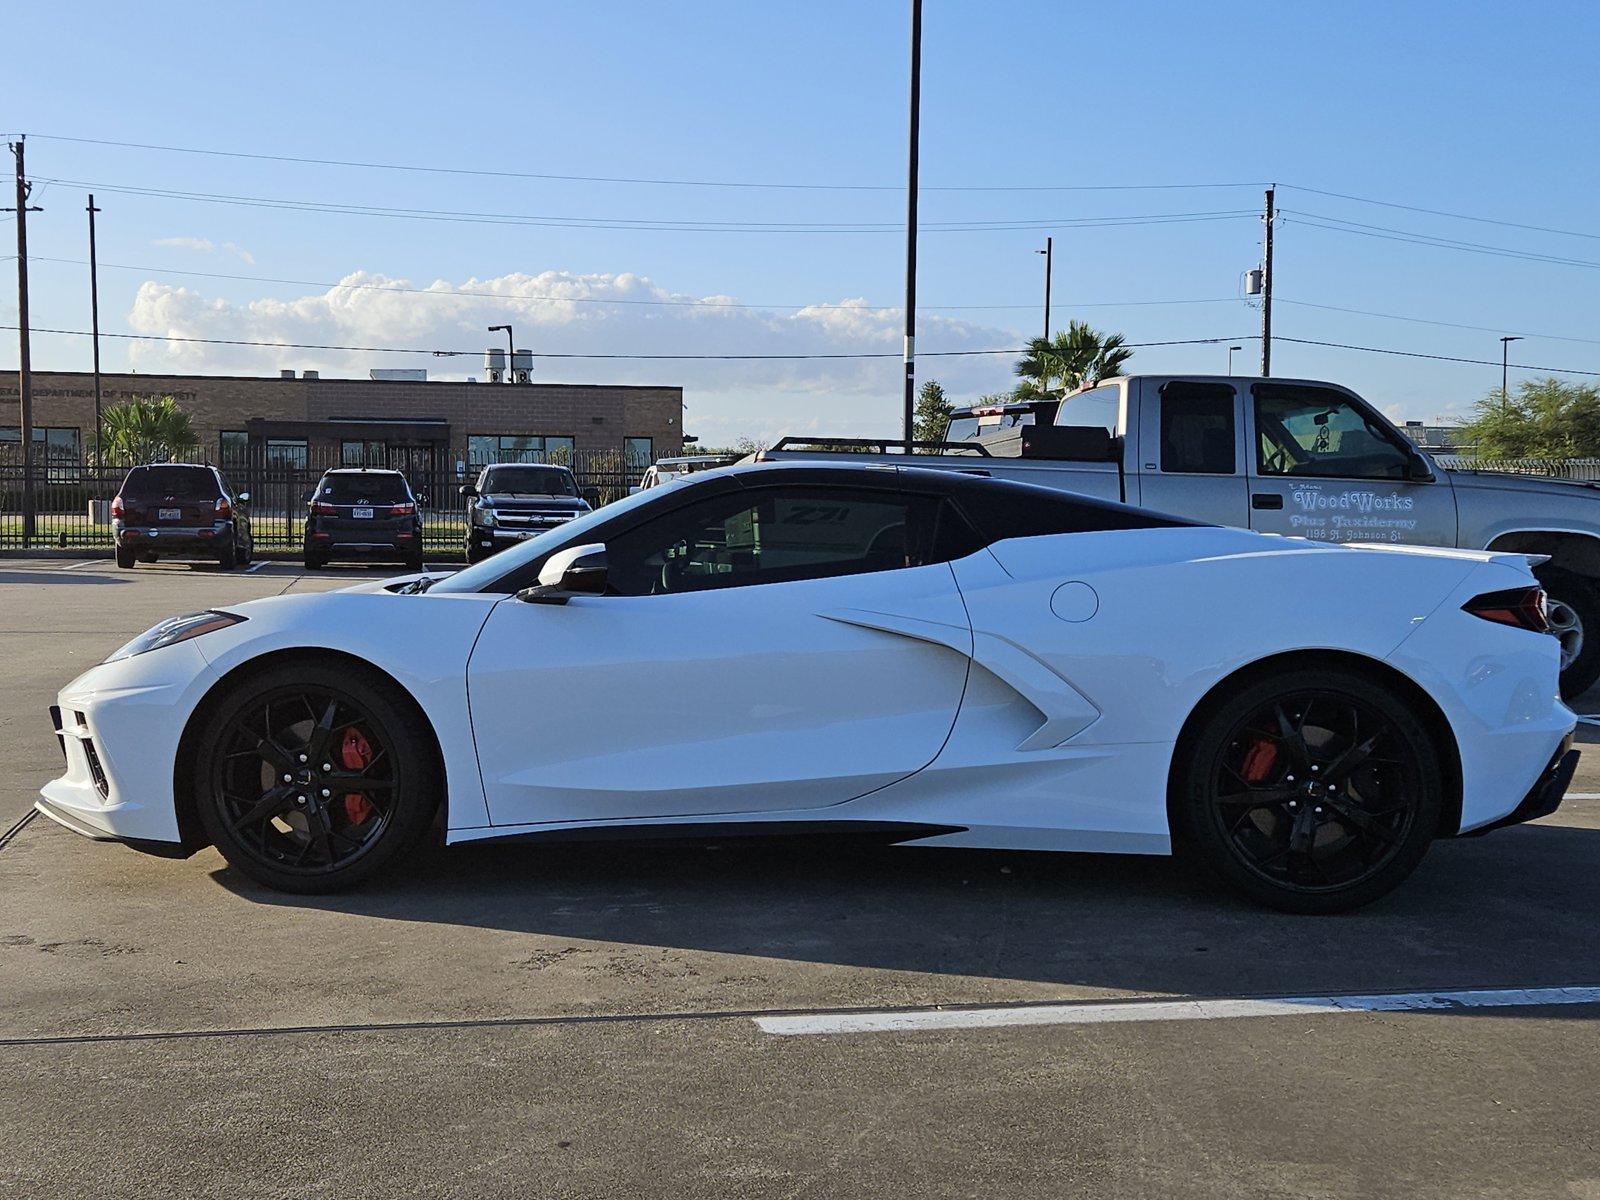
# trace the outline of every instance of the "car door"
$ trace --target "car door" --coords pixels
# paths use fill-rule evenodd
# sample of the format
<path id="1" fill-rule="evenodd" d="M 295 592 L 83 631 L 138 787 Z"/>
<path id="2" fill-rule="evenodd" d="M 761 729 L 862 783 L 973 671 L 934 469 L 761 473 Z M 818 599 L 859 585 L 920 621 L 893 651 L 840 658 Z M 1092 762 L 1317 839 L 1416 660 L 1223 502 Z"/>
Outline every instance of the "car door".
<path id="1" fill-rule="evenodd" d="M 807 810 L 842 804 L 918 771 L 935 757 L 953 725 L 969 669 L 970 627 L 947 559 L 957 552 L 939 524 L 950 514 L 944 500 L 875 489 L 771 485 L 724 491 L 606 537 L 610 595 L 574 596 L 562 606 L 509 599 L 496 605 L 470 658 L 468 680 L 473 725 L 491 820 L 497 825 Z"/>
<path id="2" fill-rule="evenodd" d="M 1145 382 L 1140 395 L 1140 502 L 1144 507 L 1217 524 L 1247 527 L 1249 515 L 1239 399 L 1232 384 L 1213 380 L 1169 380 L 1157 387 Z"/>
<path id="3" fill-rule="evenodd" d="M 1351 393 L 1323 385 L 1263 380 L 1253 386 L 1250 404 L 1250 528 L 1263 531 L 1337 542 L 1383 542 L 1454 546 L 1457 530 L 1453 489 L 1444 477 L 1417 478 L 1413 464 L 1426 461 Z"/>

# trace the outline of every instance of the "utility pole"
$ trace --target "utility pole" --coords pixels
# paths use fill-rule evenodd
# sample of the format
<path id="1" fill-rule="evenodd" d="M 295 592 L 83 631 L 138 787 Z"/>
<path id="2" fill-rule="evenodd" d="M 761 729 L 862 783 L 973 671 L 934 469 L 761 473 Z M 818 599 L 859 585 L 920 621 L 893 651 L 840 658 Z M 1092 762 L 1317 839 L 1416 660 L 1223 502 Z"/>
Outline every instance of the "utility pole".
<path id="1" fill-rule="evenodd" d="M 1271 375 L 1272 298 L 1273 278 L 1273 240 L 1275 209 L 1275 188 L 1267 188 L 1265 194 L 1265 229 L 1264 236 L 1261 371 L 1263 378 Z"/>
<path id="2" fill-rule="evenodd" d="M 914 434 L 915 380 L 914 341 L 915 337 L 918 176 L 919 157 L 920 57 L 922 0 L 911 0 L 911 35 L 907 212 L 904 366 L 904 435 L 909 453 Z"/>
<path id="3" fill-rule="evenodd" d="M 35 503 L 29 302 L 26 220 L 29 211 L 43 211 L 27 202 L 32 187 L 26 180 L 24 156 L 24 137 L 19 135 L 18 140 L 8 144 L 15 158 L 15 206 L 17 237 L 19 355 L 19 396 L 23 473 L 23 547 L 30 545 L 34 537 L 36 509 Z"/>
<path id="4" fill-rule="evenodd" d="M 89 221 L 89 260 L 91 281 L 91 310 L 94 400 L 95 408 L 94 449 L 96 468 L 102 467 L 101 449 L 102 431 L 102 392 L 98 314 L 98 295 L 95 214 L 100 211 L 95 204 L 93 194 L 89 194 L 87 210 Z"/>
<path id="5" fill-rule="evenodd" d="M 1508 377 L 1508 351 L 1509 343 L 1524 339 L 1520 336 L 1504 336 L 1500 338 L 1502 345 L 1502 387 L 1501 392 L 1502 412 L 1506 411 L 1509 406 Z"/>
<path id="6" fill-rule="evenodd" d="M 1051 320 L 1051 285 L 1053 250 L 1053 237 L 1047 236 L 1046 247 L 1037 253 L 1042 254 L 1045 258 L 1044 328 L 1044 338 L 1048 341 L 1050 336 Z"/>

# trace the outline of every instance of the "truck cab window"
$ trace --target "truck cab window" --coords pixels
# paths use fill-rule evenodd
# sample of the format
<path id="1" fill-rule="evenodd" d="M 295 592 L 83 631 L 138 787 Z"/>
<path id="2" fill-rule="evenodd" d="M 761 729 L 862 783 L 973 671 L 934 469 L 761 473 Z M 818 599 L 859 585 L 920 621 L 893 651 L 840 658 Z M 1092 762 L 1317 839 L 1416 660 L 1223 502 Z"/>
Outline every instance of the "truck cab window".
<path id="1" fill-rule="evenodd" d="M 1402 480 L 1407 477 L 1409 454 L 1344 394 L 1316 388 L 1266 385 L 1256 387 L 1255 411 L 1258 472 L 1264 475 Z"/>
<path id="2" fill-rule="evenodd" d="M 1226 384 L 1189 383 L 1174 381 L 1162 387 L 1160 402 L 1160 468 L 1163 473 L 1234 474 L 1236 469 L 1234 390 Z"/>
<path id="3" fill-rule="evenodd" d="M 1116 436 L 1120 429 L 1121 388 L 1115 384 L 1095 388 L 1063 400 L 1056 419 L 1056 425 L 1104 428 L 1111 436 Z"/>

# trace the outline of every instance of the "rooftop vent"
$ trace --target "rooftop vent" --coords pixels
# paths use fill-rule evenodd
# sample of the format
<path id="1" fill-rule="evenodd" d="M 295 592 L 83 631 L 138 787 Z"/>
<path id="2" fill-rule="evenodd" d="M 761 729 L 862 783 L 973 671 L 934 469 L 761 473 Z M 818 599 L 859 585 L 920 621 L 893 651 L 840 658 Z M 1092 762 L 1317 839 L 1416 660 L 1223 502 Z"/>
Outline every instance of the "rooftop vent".
<path id="1" fill-rule="evenodd" d="M 302 373 L 302 379 L 313 380 L 320 378 L 319 371 L 315 370 L 304 370 Z"/>
<path id="2" fill-rule="evenodd" d="M 280 379 L 293 379 L 296 377 L 296 373 L 294 369 L 280 369 Z"/>

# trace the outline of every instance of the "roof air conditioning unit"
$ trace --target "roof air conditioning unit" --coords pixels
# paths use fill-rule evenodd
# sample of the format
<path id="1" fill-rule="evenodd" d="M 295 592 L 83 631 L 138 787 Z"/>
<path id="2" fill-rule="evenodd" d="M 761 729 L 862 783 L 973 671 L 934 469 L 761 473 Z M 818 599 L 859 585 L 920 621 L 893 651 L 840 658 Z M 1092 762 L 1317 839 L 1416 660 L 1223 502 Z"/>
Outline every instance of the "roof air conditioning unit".
<path id="1" fill-rule="evenodd" d="M 517 349 L 512 353 L 511 360 L 512 381 L 516 384 L 527 384 L 531 382 L 533 363 L 533 355 L 525 349 Z"/>

